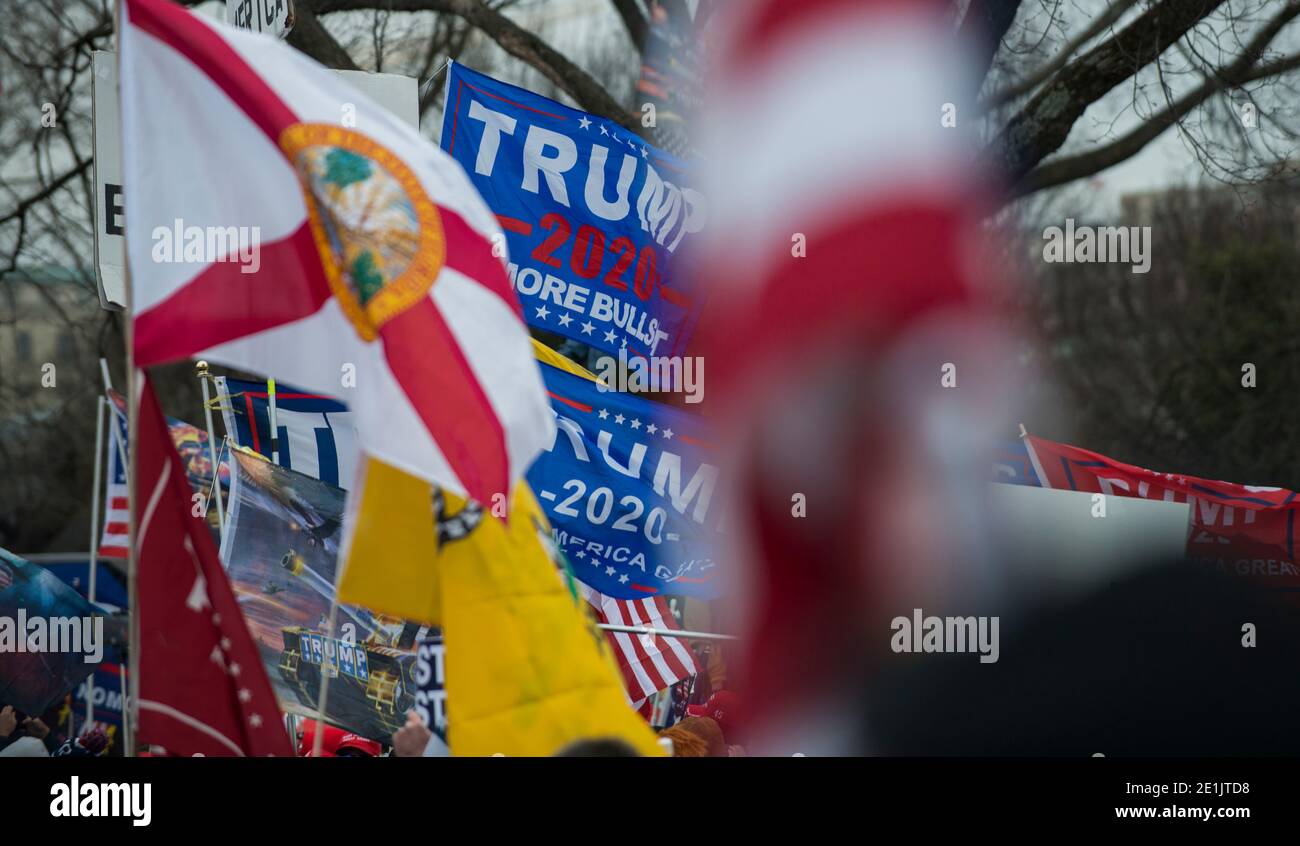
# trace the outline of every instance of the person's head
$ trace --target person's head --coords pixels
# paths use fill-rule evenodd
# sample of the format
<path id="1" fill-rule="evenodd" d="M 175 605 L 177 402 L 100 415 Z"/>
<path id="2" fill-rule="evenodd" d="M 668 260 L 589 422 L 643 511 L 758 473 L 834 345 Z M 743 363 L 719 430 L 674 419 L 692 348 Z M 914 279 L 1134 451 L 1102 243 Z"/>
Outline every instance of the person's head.
<path id="1" fill-rule="evenodd" d="M 624 740 L 617 738 L 599 738 L 581 739 L 570 743 L 556 751 L 554 757 L 641 757 L 636 749 Z"/>
<path id="2" fill-rule="evenodd" d="M 714 721 L 725 736 L 732 742 L 736 741 L 735 735 L 739 735 L 742 722 L 740 698 L 733 692 L 724 689 L 715 691 L 703 704 L 687 706 L 686 713 L 688 717 L 707 717 Z"/>
<path id="3" fill-rule="evenodd" d="M 673 757 L 728 757 L 727 745 L 722 732 L 716 721 L 708 717 L 691 716 L 684 719 L 675 725 L 659 733 L 661 737 L 667 737 L 673 741 Z"/>

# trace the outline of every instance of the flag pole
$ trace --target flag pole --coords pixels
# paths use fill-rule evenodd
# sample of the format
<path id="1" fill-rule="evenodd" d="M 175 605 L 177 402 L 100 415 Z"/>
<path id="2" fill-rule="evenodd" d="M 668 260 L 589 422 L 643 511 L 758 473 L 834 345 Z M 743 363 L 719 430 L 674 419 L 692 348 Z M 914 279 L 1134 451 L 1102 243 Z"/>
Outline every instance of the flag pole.
<path id="1" fill-rule="evenodd" d="M 130 692 L 124 689 L 123 723 L 126 742 L 125 752 L 128 757 L 137 756 L 136 733 L 138 716 L 139 664 L 140 631 L 138 597 L 138 572 L 139 556 L 136 542 L 138 527 L 138 499 L 134 481 L 138 434 L 137 396 L 139 387 L 133 351 L 134 332 L 133 321 L 133 287 L 129 253 L 124 253 L 123 274 L 125 302 L 125 350 L 129 449 L 125 460 L 128 489 L 128 578 L 129 640 L 128 653 Z M 114 42 L 120 42 L 122 2 L 118 0 L 114 7 Z M 119 44 L 118 55 L 119 69 L 116 93 L 120 102 L 120 89 L 122 52 Z"/>
<path id="2" fill-rule="evenodd" d="M 276 397 L 276 386 L 274 378 L 268 378 L 267 382 L 271 454 L 271 460 L 273 464 L 279 465 L 279 452 Z M 250 421 L 251 425 L 255 425 L 255 421 Z"/>
<path id="3" fill-rule="evenodd" d="M 318 758 L 322 749 L 323 741 L 323 725 L 330 677 L 329 666 L 330 661 L 328 650 L 322 648 L 321 680 L 317 706 L 316 726 L 313 737 L 312 758 Z M 337 646 L 334 642 L 334 634 L 336 623 L 338 603 L 338 584 L 341 567 L 336 565 L 336 575 L 327 622 L 327 630 L 326 635 L 336 652 L 335 660 L 337 660 Z"/>
<path id="4" fill-rule="evenodd" d="M 97 563 L 99 547 L 99 517 L 104 441 L 103 434 L 106 398 L 102 395 L 97 397 L 96 410 L 96 435 L 94 459 L 90 544 L 88 597 L 91 604 L 95 605 L 97 584 Z M 86 698 L 86 719 L 87 725 L 93 720 L 94 710 L 93 702 L 94 686 L 94 673 L 87 677 Z"/>
<path id="5" fill-rule="evenodd" d="M 684 639 L 691 640 L 717 640 L 721 641 L 738 640 L 738 636 L 714 633 L 681 630 L 663 629 L 646 626 L 639 626 L 598 623 L 597 628 L 608 631 Z"/>
<path id="6" fill-rule="evenodd" d="M 219 536 L 224 547 L 226 533 L 224 507 L 219 480 L 219 464 L 216 449 L 208 381 L 211 378 L 206 361 L 201 360 L 196 363 L 196 375 L 201 384 L 205 418 L 208 437 L 208 446 L 213 475 L 217 482 L 214 486 L 216 496 Z"/>

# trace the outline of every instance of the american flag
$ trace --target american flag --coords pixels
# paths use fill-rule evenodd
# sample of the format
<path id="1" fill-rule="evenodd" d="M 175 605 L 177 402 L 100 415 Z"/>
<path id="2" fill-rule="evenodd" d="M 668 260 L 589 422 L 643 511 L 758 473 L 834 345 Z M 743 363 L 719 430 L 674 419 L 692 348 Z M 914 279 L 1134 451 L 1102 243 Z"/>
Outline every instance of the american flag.
<path id="1" fill-rule="evenodd" d="M 129 505 L 124 448 L 128 438 L 128 427 L 123 398 L 119 395 L 110 393 L 110 430 L 106 439 L 107 457 L 106 461 L 105 520 L 100 542 L 99 554 L 105 557 L 124 559 L 129 557 Z"/>
<path id="2" fill-rule="evenodd" d="M 615 654 L 630 702 L 637 706 L 659 691 L 696 673 L 694 658 L 687 644 L 679 638 L 656 635 L 606 631 L 606 637 Z M 665 599 L 659 596 L 633 600 L 622 600 L 609 597 L 580 583 L 576 583 L 602 623 L 629 626 L 645 626 L 657 629 L 680 629 Z"/>

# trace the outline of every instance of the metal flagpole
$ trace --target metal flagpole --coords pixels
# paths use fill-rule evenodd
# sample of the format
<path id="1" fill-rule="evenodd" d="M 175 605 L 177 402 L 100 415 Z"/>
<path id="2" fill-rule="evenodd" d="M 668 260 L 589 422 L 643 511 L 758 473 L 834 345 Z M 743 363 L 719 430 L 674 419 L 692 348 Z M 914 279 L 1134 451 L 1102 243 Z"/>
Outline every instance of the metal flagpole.
<path id="1" fill-rule="evenodd" d="M 130 750 L 133 736 L 131 725 L 131 721 L 127 718 L 131 712 L 128 704 L 133 701 L 133 697 L 128 697 L 128 688 L 125 668 L 119 664 L 119 677 L 123 700 L 122 704 L 123 724 L 123 740 L 125 749 Z"/>
<path id="2" fill-rule="evenodd" d="M 331 678 L 329 650 L 322 647 L 321 681 L 317 705 L 316 727 L 313 737 L 312 758 L 319 758 L 323 744 L 325 705 L 326 705 L 329 680 Z M 338 606 L 337 595 L 338 575 L 341 571 L 341 567 L 336 567 L 336 576 L 327 623 L 327 637 L 335 650 L 335 659 L 337 663 L 337 646 L 334 642 L 334 636 Z"/>
<path id="3" fill-rule="evenodd" d="M 596 626 L 603 630 L 648 635 L 654 635 L 692 640 L 739 640 L 737 636 L 713 633 L 678 630 L 661 629 L 647 626 L 636 626 L 600 623 Z"/>
<path id="4" fill-rule="evenodd" d="M 271 460 L 274 465 L 279 465 L 279 452 L 275 380 L 270 377 L 267 381 L 271 453 Z M 250 425 L 256 426 L 256 421 L 250 421 Z"/>
<path id="5" fill-rule="evenodd" d="M 129 450 L 125 456 L 129 511 L 128 530 L 128 604 L 130 625 L 128 658 L 130 665 L 130 696 L 123 688 L 124 700 L 123 720 L 127 755 L 134 756 L 137 751 L 134 747 L 139 678 L 138 674 L 140 634 L 139 630 L 138 579 L 139 552 L 136 545 L 138 526 L 138 496 L 133 482 L 138 440 L 137 396 L 140 389 L 140 380 L 135 372 L 132 280 L 129 252 L 124 255 L 123 275 L 125 298 L 125 353 L 127 386 L 127 405 Z M 120 1 L 114 5 L 114 37 L 120 32 L 122 5 Z M 118 95 L 120 99 L 121 53 L 119 49 Z M 114 420 L 113 431 L 118 428 Z"/>
<path id="6" fill-rule="evenodd" d="M 91 518 L 88 598 L 92 605 L 96 602 L 97 572 L 97 563 L 99 547 L 99 528 L 100 496 L 104 447 L 103 430 L 107 399 L 103 396 L 98 396 L 96 407 L 97 411 L 95 453 L 93 477 L 92 510 Z M 87 725 L 93 720 L 94 708 L 93 704 L 94 684 L 94 672 L 86 680 L 86 719 Z"/>
<path id="7" fill-rule="evenodd" d="M 211 377 L 208 370 L 208 365 L 206 361 L 201 360 L 196 363 L 196 375 L 201 384 L 205 418 L 208 436 L 208 445 L 213 475 L 219 481 L 215 486 L 219 534 L 223 547 L 226 534 L 224 507 L 219 480 L 219 466 L 215 440 L 208 381 Z"/>

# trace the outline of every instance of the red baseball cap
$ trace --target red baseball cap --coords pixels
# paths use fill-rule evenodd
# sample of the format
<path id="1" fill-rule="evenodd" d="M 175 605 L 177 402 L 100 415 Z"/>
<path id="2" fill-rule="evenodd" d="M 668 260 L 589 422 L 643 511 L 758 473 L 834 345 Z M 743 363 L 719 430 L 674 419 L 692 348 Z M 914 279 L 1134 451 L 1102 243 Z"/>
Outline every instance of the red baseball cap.
<path id="1" fill-rule="evenodd" d="M 722 729 L 725 735 L 730 731 L 737 729 L 740 723 L 740 699 L 738 695 L 728 690 L 718 690 L 712 694 L 706 703 L 686 706 L 686 716 L 707 717 L 714 719 Z"/>

